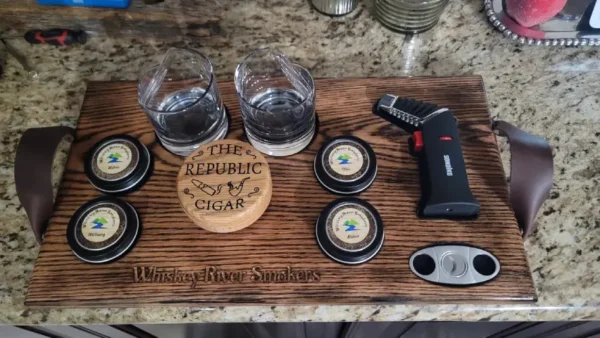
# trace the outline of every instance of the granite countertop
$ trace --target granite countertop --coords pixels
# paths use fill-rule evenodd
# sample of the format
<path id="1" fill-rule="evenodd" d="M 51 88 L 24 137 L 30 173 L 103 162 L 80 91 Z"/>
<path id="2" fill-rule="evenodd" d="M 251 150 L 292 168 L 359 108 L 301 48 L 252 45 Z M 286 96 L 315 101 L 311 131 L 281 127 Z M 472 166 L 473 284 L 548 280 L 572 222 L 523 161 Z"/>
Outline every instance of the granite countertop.
<path id="1" fill-rule="evenodd" d="M 600 319 L 600 151 L 598 145 L 600 140 L 598 100 L 600 96 L 600 61 L 597 47 L 567 48 L 548 48 L 519 45 L 506 39 L 486 22 L 481 0 L 452 0 L 440 22 L 433 30 L 412 39 L 388 31 L 375 21 L 364 3 L 350 15 L 337 19 L 318 14 L 305 0 L 281 1 L 219 1 L 218 23 L 211 38 L 189 38 L 170 41 L 124 37 L 116 38 L 92 36 L 86 45 L 63 48 L 27 44 L 13 39 L 11 44 L 24 54 L 40 72 L 38 80 L 30 79 L 13 58 L 8 58 L 4 76 L 0 81 L 0 259 L 3 268 L 0 277 L 0 322 L 17 324 L 207 322 L 405 320 L 569 320 Z M 86 87 L 85 80 L 136 80 L 140 67 L 150 62 L 156 62 L 169 46 L 186 46 L 200 50 L 212 59 L 219 79 L 231 79 L 236 65 L 251 49 L 263 46 L 275 46 L 309 69 L 315 77 L 449 75 L 483 75 L 492 115 L 548 139 L 555 155 L 555 182 L 550 198 L 543 206 L 537 218 L 537 230 L 524 242 L 539 300 L 534 304 L 421 305 L 309 306 L 269 306 L 198 308 L 179 307 L 131 309 L 27 309 L 23 303 L 34 262 L 39 250 L 15 192 L 13 173 L 15 150 L 20 136 L 26 128 L 59 125 L 75 126 Z M 67 147 L 63 147 L 54 174 L 60 178 Z M 507 166 L 506 147 L 503 143 L 503 157 Z"/>

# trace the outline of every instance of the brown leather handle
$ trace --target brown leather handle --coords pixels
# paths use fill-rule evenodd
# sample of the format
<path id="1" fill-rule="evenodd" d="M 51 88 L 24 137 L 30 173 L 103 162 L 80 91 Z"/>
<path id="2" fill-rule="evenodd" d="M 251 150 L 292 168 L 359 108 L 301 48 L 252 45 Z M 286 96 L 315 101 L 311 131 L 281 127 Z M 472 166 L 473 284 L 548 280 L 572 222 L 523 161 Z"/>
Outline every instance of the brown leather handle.
<path id="1" fill-rule="evenodd" d="M 510 201 L 524 238 L 534 230 L 534 219 L 543 202 L 548 198 L 553 181 L 553 161 L 552 150 L 545 139 L 528 133 L 504 121 L 495 121 L 492 128 L 498 130 L 500 135 L 506 136 L 510 144 L 511 159 L 510 180 Z"/>
<path id="2" fill-rule="evenodd" d="M 33 231 L 38 242 L 41 243 L 48 221 L 52 215 L 53 207 L 52 165 L 57 146 L 66 135 L 72 135 L 74 130 L 68 127 L 58 126 L 43 128 L 33 128 L 25 131 L 20 140 L 17 150 L 15 162 L 15 182 L 17 195 L 28 216 Z"/>

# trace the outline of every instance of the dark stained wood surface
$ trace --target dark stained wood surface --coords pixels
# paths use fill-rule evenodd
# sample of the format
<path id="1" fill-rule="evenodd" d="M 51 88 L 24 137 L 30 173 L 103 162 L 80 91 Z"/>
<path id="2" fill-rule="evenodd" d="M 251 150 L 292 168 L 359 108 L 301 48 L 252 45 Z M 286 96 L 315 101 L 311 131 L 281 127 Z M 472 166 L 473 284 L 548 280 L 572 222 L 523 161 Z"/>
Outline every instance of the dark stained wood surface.
<path id="1" fill-rule="evenodd" d="M 535 301 L 535 292 L 516 221 L 509 206 L 504 174 L 489 117 L 482 79 L 478 77 L 453 78 L 387 78 L 317 79 L 317 109 L 320 121 L 319 134 L 307 150 L 290 158 L 267 157 L 273 176 L 273 194 L 270 206 L 258 222 L 238 232 L 227 234 L 210 233 L 199 228 L 186 217 L 179 204 L 175 188 L 176 177 L 183 159 L 166 151 L 157 143 L 150 124 L 137 103 L 135 82 L 93 82 L 89 84 L 78 127 L 52 217 L 34 271 L 26 301 L 28 306 L 102 306 L 274 304 L 337 304 L 423 302 L 429 303 L 527 301 Z M 136 207 L 142 218 L 143 232 L 136 248 L 121 260 L 105 265 L 91 265 L 78 260 L 71 252 L 66 241 L 65 230 L 70 217 L 79 206 L 100 194 L 88 183 L 83 171 L 82 159 L 86 151 L 100 138 L 117 133 L 125 133 L 138 137 L 155 155 L 155 173 L 142 189 L 123 198 Z M 371 107 L 386 92 L 428 101 L 451 108 L 460 122 L 461 139 L 471 187 L 481 206 L 481 213 L 477 221 L 419 220 L 415 212 L 420 193 L 416 160 L 408 154 L 406 132 L 371 114 Z M 313 174 L 312 165 L 316 151 L 326 139 L 341 134 L 351 134 L 369 141 L 376 153 L 379 167 L 378 176 L 371 188 L 359 195 L 378 208 L 384 221 L 386 237 L 382 251 L 374 260 L 362 265 L 349 267 L 330 261 L 319 249 L 314 238 L 314 226 L 321 209 L 336 197 L 319 186 Z M 408 266 L 408 258 L 415 250 L 434 242 L 460 242 L 484 248 L 496 255 L 502 266 L 500 275 L 489 283 L 477 287 L 455 288 L 431 284 L 414 276 Z M 193 290 L 188 283 L 133 283 L 134 266 L 151 266 L 201 272 L 208 266 L 230 271 L 248 271 L 258 264 L 265 270 L 309 270 L 318 272 L 321 281 L 306 283 L 199 283 Z M 232 130 L 227 138 L 243 139 L 238 102 L 232 82 L 220 82 L 219 86 L 224 100 L 233 115 Z"/>

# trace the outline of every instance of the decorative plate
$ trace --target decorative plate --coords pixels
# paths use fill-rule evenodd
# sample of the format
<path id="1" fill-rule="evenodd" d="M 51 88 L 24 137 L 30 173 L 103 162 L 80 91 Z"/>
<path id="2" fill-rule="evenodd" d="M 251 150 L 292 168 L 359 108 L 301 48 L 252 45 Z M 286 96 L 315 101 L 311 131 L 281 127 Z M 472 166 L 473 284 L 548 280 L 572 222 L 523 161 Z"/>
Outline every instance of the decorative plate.
<path id="1" fill-rule="evenodd" d="M 600 8 L 595 8 L 596 0 L 568 0 L 565 6 L 557 15 L 543 23 L 530 27 L 525 27 L 521 25 L 508 15 L 506 11 L 506 5 L 504 0 L 484 0 L 485 11 L 489 20 L 496 29 L 503 33 L 505 37 L 530 45 L 561 46 L 600 46 Z"/>

